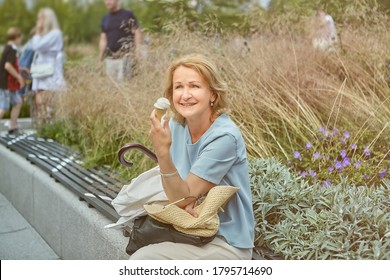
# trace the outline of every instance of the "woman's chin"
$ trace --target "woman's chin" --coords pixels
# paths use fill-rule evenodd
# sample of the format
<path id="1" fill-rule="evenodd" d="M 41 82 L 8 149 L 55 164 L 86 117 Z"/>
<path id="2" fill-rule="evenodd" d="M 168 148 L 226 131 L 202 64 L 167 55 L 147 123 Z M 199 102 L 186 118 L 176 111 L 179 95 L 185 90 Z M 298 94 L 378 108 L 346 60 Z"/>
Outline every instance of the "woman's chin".
<path id="1" fill-rule="evenodd" d="M 178 111 L 181 116 L 187 119 L 190 118 L 194 116 L 194 113 L 187 109 L 183 110 L 180 110 Z"/>

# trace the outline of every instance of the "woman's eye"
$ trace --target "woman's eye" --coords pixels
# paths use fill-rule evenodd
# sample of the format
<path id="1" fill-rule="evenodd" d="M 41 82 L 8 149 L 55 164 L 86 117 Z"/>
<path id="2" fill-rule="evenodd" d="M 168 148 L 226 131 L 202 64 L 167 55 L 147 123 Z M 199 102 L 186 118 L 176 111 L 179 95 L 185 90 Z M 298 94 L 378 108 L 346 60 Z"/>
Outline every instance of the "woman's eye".
<path id="1" fill-rule="evenodd" d="M 191 86 L 194 88 L 199 88 L 199 86 L 194 84 L 194 85 Z"/>
<path id="2" fill-rule="evenodd" d="M 175 85 L 175 89 L 178 89 L 182 87 L 181 85 L 177 85 L 176 87 Z"/>

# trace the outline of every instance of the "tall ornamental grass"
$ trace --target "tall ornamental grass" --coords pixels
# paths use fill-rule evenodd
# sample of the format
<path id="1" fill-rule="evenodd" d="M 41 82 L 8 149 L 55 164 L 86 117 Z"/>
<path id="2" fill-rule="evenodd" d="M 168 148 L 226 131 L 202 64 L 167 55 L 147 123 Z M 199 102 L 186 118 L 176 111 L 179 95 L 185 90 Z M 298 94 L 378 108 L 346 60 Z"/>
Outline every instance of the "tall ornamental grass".
<path id="1" fill-rule="evenodd" d="M 117 168 L 116 153 L 120 146 L 128 142 L 139 142 L 151 147 L 148 137 L 150 112 L 156 99 L 162 95 L 165 70 L 175 58 L 193 52 L 205 54 L 215 61 L 229 84 L 230 115 L 240 128 L 246 141 L 248 153 L 252 157 L 275 157 L 286 163 L 293 158 L 295 150 L 311 141 L 320 128 L 347 130 L 358 140 L 368 135 L 373 150 L 379 145 L 383 155 L 383 160 L 389 160 L 388 154 L 390 138 L 389 122 L 390 118 L 390 93 L 386 60 L 389 56 L 388 41 L 390 43 L 389 20 L 386 16 L 374 14 L 376 24 L 365 24 L 369 20 L 339 24 L 340 43 L 335 52 L 324 52 L 313 49 L 310 42 L 302 31 L 292 29 L 285 18 L 274 19 L 272 24 L 265 25 L 262 21 L 252 23 L 254 32 L 244 39 L 241 35 L 210 31 L 189 31 L 178 23 L 166 27 L 166 33 L 151 37 L 148 54 L 136 70 L 136 75 L 125 83 L 119 84 L 109 79 L 98 69 L 96 51 L 77 62 L 68 63 L 66 70 L 69 91 L 60 98 L 57 114 L 57 124 L 45 128 L 42 133 L 78 147 L 85 154 L 87 165 L 107 163 Z M 152 166 L 150 160 L 135 154 L 137 166 L 126 174 L 130 177 Z M 302 17 L 293 26 L 305 26 L 307 20 Z"/>

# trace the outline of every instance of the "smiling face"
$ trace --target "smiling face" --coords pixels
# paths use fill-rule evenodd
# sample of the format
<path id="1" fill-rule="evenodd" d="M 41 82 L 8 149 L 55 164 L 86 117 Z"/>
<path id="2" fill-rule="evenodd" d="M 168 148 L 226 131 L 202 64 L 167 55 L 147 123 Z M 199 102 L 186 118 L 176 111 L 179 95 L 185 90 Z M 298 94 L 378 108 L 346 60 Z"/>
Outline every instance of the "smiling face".
<path id="1" fill-rule="evenodd" d="M 190 68 L 182 66 L 180 66 L 173 72 L 173 104 L 177 112 L 187 120 L 187 122 L 196 121 L 207 121 L 211 119 L 212 111 L 210 103 L 215 101 L 215 97 L 208 84 L 199 72 Z"/>

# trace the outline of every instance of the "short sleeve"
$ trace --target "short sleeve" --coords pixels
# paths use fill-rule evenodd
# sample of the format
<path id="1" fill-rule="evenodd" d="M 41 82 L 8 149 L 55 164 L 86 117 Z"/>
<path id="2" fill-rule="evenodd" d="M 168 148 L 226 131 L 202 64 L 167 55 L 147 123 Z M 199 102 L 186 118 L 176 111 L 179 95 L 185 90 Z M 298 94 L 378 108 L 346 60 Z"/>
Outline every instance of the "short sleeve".
<path id="1" fill-rule="evenodd" d="M 216 185 L 218 185 L 226 175 L 236 161 L 237 159 L 237 141 L 231 134 L 226 134 L 222 136 L 214 139 L 206 145 L 201 151 L 198 157 L 192 166 L 190 172 L 195 175 L 203 179 Z"/>
<path id="2" fill-rule="evenodd" d="M 13 65 L 16 63 L 16 51 L 13 51 L 12 47 L 9 47 L 7 50 L 6 54 L 5 52 L 5 57 L 4 61 L 9 63 Z"/>
<path id="3" fill-rule="evenodd" d="M 139 24 L 137 19 L 132 11 L 131 10 L 129 15 L 132 22 L 132 28 L 137 29 L 139 28 Z"/>
<path id="4" fill-rule="evenodd" d="M 104 16 L 103 17 L 101 21 L 101 29 L 102 33 L 107 33 L 106 26 L 107 17 L 106 15 Z"/>

